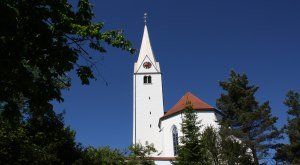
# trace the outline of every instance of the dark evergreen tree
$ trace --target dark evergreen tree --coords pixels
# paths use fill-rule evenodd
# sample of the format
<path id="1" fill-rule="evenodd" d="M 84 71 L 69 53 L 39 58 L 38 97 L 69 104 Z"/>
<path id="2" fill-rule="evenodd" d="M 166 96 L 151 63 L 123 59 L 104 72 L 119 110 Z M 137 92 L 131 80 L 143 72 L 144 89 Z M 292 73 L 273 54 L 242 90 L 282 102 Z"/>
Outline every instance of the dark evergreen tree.
<path id="1" fill-rule="evenodd" d="M 219 133 L 220 139 L 221 139 L 220 146 L 220 151 L 219 149 L 220 155 L 220 162 L 231 165 L 251 165 L 255 164 L 253 160 L 252 154 L 250 148 L 239 139 L 232 135 L 231 135 L 229 130 L 227 129 L 229 128 L 221 127 L 218 133 Z"/>
<path id="2" fill-rule="evenodd" d="M 209 155 L 213 161 L 214 165 L 220 165 L 222 161 L 221 160 L 221 138 L 220 138 L 218 130 L 211 126 L 209 126 L 205 128 L 202 135 L 202 139 L 205 145 L 205 147 L 208 151 Z"/>
<path id="3" fill-rule="evenodd" d="M 186 102 L 186 107 L 184 111 L 183 118 L 181 126 L 182 133 L 183 133 L 182 137 L 180 137 L 180 142 L 178 155 L 176 159 L 176 164 L 185 165 L 193 164 L 198 165 L 211 165 L 211 161 L 209 157 L 208 152 L 206 148 L 200 132 L 200 123 L 197 118 L 197 116 L 190 102 Z"/>
<path id="4" fill-rule="evenodd" d="M 224 113 L 224 117 L 220 123 L 223 127 L 228 128 L 229 133 L 240 140 L 244 144 L 251 149 L 254 161 L 255 164 L 259 164 L 259 160 L 264 157 L 268 156 L 268 151 L 275 145 L 273 140 L 277 139 L 280 133 L 274 125 L 277 121 L 277 117 L 272 117 L 271 113 L 271 109 L 268 101 L 261 104 L 255 99 L 255 94 L 259 88 L 249 84 L 248 77 L 244 74 L 238 74 L 231 70 L 229 81 L 220 82 L 220 85 L 225 92 L 221 94 L 220 98 L 217 101 L 217 107 Z"/>
<path id="5" fill-rule="evenodd" d="M 250 165 L 254 164 L 253 161 L 249 148 L 238 139 L 235 137 L 229 134 L 227 128 L 223 128 L 217 129 L 211 126 L 207 126 L 209 127 L 206 127 L 202 135 L 202 137 L 206 146 L 206 149 L 209 151 L 209 155 L 212 160 L 214 165 L 221 165 L 225 164 L 234 165 Z"/>
<path id="6" fill-rule="evenodd" d="M 300 164 L 300 94 L 294 91 L 289 91 L 286 96 L 284 103 L 288 108 L 287 112 L 289 116 L 287 121 L 288 121 L 287 125 L 285 125 L 283 129 L 286 134 L 288 135 L 290 144 L 281 144 L 277 151 L 275 158 L 278 162 L 279 161 L 289 164 Z"/>

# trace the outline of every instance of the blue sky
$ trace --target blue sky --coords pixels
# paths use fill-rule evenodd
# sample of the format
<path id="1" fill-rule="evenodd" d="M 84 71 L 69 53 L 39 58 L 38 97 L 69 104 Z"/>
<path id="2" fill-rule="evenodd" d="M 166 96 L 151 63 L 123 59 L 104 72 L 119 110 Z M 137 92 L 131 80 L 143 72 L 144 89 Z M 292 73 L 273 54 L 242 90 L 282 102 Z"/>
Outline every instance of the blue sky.
<path id="1" fill-rule="evenodd" d="M 165 0 L 161 1 L 147 0 L 106 0 L 100 1 L 92 0 L 96 17 L 95 22 L 105 21 L 104 30 L 115 29 L 123 29 L 126 37 L 132 42 L 135 48 L 139 49 L 143 32 L 143 13 L 148 12 L 148 28 L 152 46 L 156 59 L 160 62 L 163 75 L 163 83 L 165 111 L 171 108 L 188 90 L 209 104 L 215 107 L 216 100 L 222 91 L 218 85 L 219 81 L 226 80 L 231 69 L 241 73 L 246 73 L 251 83 L 259 86 L 260 88 L 256 95 L 258 100 L 262 102 L 269 100 L 272 107 L 272 114 L 279 117 L 277 126 L 282 126 L 286 120 L 286 108 L 282 103 L 288 90 L 292 89 L 300 92 L 300 0 L 253 0 L 249 1 L 233 0 L 203 0 L 177 1 Z M 108 54 L 98 54 L 92 51 L 89 53 L 104 59 L 99 62 L 98 67 L 100 74 L 96 73 L 98 80 L 93 82 L 88 86 L 81 86 L 80 82 L 74 73 L 70 73 L 73 77 L 71 90 L 62 92 L 66 102 L 59 104 L 55 103 L 55 108 L 59 111 L 66 110 L 65 123 L 77 132 L 76 140 L 84 145 L 101 146 L 109 146 L 123 149 L 130 145 L 132 140 L 132 113 L 133 95 L 132 90 L 133 64 L 137 59 L 137 54 L 133 55 L 115 48 L 108 48 Z M 110 85 L 105 85 L 106 80 Z"/>

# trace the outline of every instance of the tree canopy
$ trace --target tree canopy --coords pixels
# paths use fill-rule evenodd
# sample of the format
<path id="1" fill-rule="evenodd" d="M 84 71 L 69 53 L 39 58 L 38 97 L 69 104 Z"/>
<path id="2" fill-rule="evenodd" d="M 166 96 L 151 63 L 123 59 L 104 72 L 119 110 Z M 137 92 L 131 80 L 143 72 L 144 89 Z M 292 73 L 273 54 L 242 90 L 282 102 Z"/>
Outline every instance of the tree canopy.
<path id="1" fill-rule="evenodd" d="M 277 152 L 275 156 L 275 159 L 281 162 L 287 163 L 290 164 L 300 164 L 300 94 L 297 92 L 293 91 L 289 91 L 286 96 L 284 103 L 288 108 L 287 112 L 288 114 L 287 125 L 284 126 L 283 130 L 287 135 L 289 139 L 290 144 L 281 144 L 277 150 Z"/>
<path id="2" fill-rule="evenodd" d="M 31 118 L 27 120 L 20 123 L 16 126 L 2 120 L 0 120 L 0 164 L 47 164 L 70 164 L 78 159 L 82 157 L 82 149 L 81 145 L 75 142 L 75 132 L 68 127 L 64 126 L 62 113 L 51 117 L 46 117 L 39 119 Z"/>
<path id="3" fill-rule="evenodd" d="M 200 130 L 201 125 L 193 108 L 191 102 L 187 102 L 184 111 L 184 113 L 181 126 L 182 133 L 182 137 L 180 137 L 180 143 L 179 148 L 178 155 L 176 158 L 176 164 L 184 165 L 193 164 L 210 165 L 211 161 L 208 155 L 208 153 L 201 135 Z"/>
<path id="4" fill-rule="evenodd" d="M 1 57 L 0 64 L 0 164 L 71 164 L 82 157 L 83 151 L 82 147 L 74 141 L 75 132 L 64 125 L 62 114 L 56 114 L 52 105 L 53 101 L 63 102 L 61 91 L 67 89 L 71 86 L 71 78 L 69 72 L 75 70 L 78 76 L 81 80 L 82 84 L 89 84 L 90 80 L 95 78 L 94 74 L 97 58 L 107 52 L 104 45 L 119 48 L 134 54 L 135 50 L 131 47 L 131 43 L 124 37 L 122 30 L 113 30 L 103 31 L 103 22 L 93 22 L 94 15 L 89 0 L 78 0 L 78 4 L 74 7 L 66 0 L 0 0 L 0 16 L 1 20 L 0 33 L 0 53 Z M 98 54 L 89 54 L 87 49 L 97 50 Z"/>
<path id="5" fill-rule="evenodd" d="M 128 156 L 128 159 L 127 164 L 130 165 L 154 165 L 154 161 L 149 159 L 149 158 L 153 153 L 157 152 L 153 144 L 148 144 L 148 142 L 146 142 L 146 143 L 143 147 L 143 145 L 139 143 L 131 145 L 129 148 L 130 152 Z"/>
<path id="6" fill-rule="evenodd" d="M 83 150 L 83 152 L 82 156 L 80 159 L 76 160 L 74 164 L 77 165 L 97 165 L 101 164 L 114 165 L 124 165 L 126 164 L 125 159 L 124 152 L 121 151 L 117 149 L 112 149 L 109 147 L 102 147 L 96 148 L 92 147 L 88 147 Z"/>
<path id="7" fill-rule="evenodd" d="M 275 141 L 279 136 L 280 133 L 274 125 L 278 118 L 271 115 L 271 109 L 268 101 L 261 104 L 256 100 L 255 95 L 258 89 L 258 87 L 254 85 L 250 85 L 247 76 L 244 74 L 239 74 L 231 70 L 228 81 L 219 82 L 221 87 L 225 93 L 222 93 L 220 97 L 217 101 L 217 106 L 224 114 L 224 116 L 220 123 L 224 128 L 229 128 L 228 130 L 230 134 L 242 141 L 247 147 L 251 149 L 255 164 L 259 164 L 259 159 L 269 156 L 268 153 L 269 149 L 272 149 L 275 145 Z"/>
<path id="8" fill-rule="evenodd" d="M 131 43 L 124 38 L 121 30 L 102 31 L 103 26 L 103 22 L 93 23 L 92 19 L 94 16 L 89 0 L 78 0 L 76 11 L 67 0 L 41 0 L 37 1 L 33 0 L 2 0 L 0 3 L 1 27 L 0 32 L 0 52 L 1 56 L 0 65 L 0 108 L 3 112 L 2 114 L 7 119 L 14 122 L 19 121 L 22 114 L 22 110 L 26 109 L 34 116 L 40 116 L 46 113 L 51 113 L 52 107 L 50 101 L 55 100 L 60 102 L 64 100 L 61 95 L 61 90 L 70 87 L 71 83 L 71 78 L 68 73 L 75 69 L 77 74 L 81 80 L 82 84 L 89 84 L 89 80 L 95 78 L 93 71 L 95 64 L 93 60 L 98 56 L 89 54 L 84 48 L 88 47 L 97 51 L 102 55 L 106 50 L 103 45 L 106 44 L 134 53 L 135 50 L 131 47 Z"/>

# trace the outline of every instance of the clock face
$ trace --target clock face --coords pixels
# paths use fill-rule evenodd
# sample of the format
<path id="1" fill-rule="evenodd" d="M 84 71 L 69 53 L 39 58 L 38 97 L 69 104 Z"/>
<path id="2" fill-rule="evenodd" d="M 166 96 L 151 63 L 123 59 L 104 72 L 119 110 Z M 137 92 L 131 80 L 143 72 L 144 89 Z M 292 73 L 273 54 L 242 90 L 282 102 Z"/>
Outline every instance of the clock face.
<path id="1" fill-rule="evenodd" d="M 150 62 L 145 62 L 143 65 L 144 68 L 147 69 L 151 68 L 151 66 L 152 66 Z"/>

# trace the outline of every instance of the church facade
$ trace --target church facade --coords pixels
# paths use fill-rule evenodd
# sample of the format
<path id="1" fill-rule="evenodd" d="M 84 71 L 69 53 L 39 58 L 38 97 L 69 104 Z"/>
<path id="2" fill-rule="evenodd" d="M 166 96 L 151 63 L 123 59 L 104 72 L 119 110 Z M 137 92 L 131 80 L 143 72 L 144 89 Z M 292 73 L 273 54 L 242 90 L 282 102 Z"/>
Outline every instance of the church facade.
<path id="1" fill-rule="evenodd" d="M 162 74 L 159 62 L 156 60 L 152 50 L 147 25 L 145 24 L 143 36 L 140 50 L 137 62 L 134 63 L 133 86 L 133 144 L 139 143 L 143 145 L 152 143 L 157 151 L 157 152 L 150 156 L 155 162 L 157 164 L 171 164 L 170 162 L 175 160 L 178 151 L 176 146 L 181 143 L 179 140 L 182 135 L 181 128 L 183 110 L 187 101 L 191 102 L 196 113 L 203 126 L 203 128 L 210 125 L 218 128 L 218 121 L 222 118 L 220 112 L 197 97 L 190 92 L 188 92 L 169 110 L 165 112 L 163 100 Z"/>

